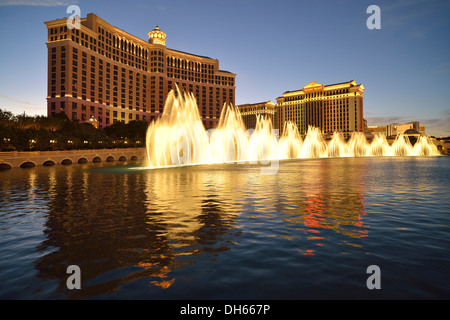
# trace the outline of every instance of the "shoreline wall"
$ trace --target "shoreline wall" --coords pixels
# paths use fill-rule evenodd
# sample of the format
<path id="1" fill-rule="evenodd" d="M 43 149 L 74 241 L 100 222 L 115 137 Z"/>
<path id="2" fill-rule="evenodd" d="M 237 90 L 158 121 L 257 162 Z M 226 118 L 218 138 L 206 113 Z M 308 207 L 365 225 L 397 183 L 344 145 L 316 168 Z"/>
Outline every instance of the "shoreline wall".
<path id="1" fill-rule="evenodd" d="M 146 159 L 146 148 L 123 148 L 119 149 L 87 149 L 77 150 L 55 151 L 34 151 L 20 152 L 16 151 L 6 152 L 0 152 L 0 170 L 5 170 L 17 167 L 24 168 L 39 166 L 50 166 L 59 164 L 63 165 L 67 165 L 75 163 L 81 163 L 120 161 L 141 161 Z"/>

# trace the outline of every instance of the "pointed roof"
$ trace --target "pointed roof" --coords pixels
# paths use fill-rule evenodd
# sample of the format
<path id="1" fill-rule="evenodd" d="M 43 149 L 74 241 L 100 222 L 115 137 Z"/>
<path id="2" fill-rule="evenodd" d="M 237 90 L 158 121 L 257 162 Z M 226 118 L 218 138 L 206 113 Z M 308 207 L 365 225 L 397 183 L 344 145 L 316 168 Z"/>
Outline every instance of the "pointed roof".
<path id="1" fill-rule="evenodd" d="M 319 90 L 323 89 L 324 90 L 328 90 L 342 87 L 343 86 L 348 86 L 352 87 L 355 86 L 359 86 L 359 90 L 360 92 L 364 91 L 364 87 L 362 84 L 358 85 L 355 80 L 352 80 L 348 81 L 326 85 L 325 85 L 313 81 L 309 83 L 302 88 L 297 90 L 289 91 L 284 91 L 283 96 L 287 95 L 291 95 L 298 94 L 305 92 Z"/>
<path id="2" fill-rule="evenodd" d="M 311 82 L 302 88 L 302 89 L 314 87 L 319 87 L 319 86 L 323 87 L 324 85 L 313 81 Z"/>

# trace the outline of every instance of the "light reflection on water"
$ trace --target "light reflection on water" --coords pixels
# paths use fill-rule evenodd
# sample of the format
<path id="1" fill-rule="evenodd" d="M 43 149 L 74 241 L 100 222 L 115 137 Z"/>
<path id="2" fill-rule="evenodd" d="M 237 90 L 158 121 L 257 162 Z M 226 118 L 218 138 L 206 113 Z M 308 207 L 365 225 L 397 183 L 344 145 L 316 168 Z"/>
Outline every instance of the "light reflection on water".
<path id="1" fill-rule="evenodd" d="M 281 161 L 277 175 L 261 175 L 259 165 L 211 165 L 152 170 L 129 170 L 137 165 L 114 166 L 110 163 L 16 169 L 0 173 L 0 226 L 2 233 L 0 240 L 2 298 L 143 298 L 147 299 L 222 298 L 261 298 L 282 299 L 334 297 L 371 298 L 375 294 L 367 289 L 365 268 L 371 264 L 380 264 L 386 286 L 376 297 L 448 297 L 449 199 L 443 195 L 449 184 L 449 157 L 432 158 L 349 158 Z M 66 267 L 72 264 L 80 266 L 82 273 L 82 290 L 70 291 L 66 288 Z"/>

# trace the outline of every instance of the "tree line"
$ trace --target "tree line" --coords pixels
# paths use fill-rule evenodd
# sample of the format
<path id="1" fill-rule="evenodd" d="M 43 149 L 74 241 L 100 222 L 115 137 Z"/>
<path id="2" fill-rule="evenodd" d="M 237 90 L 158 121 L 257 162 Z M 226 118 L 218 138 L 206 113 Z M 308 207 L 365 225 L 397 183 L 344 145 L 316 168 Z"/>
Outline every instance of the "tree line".
<path id="1" fill-rule="evenodd" d="M 31 116 L 24 114 L 15 115 L 11 112 L 0 109 L 0 151 L 35 151 L 85 149 L 121 148 L 134 147 L 144 147 L 147 128 L 148 126 L 147 122 L 136 120 L 126 123 L 120 121 L 102 129 L 98 128 L 87 122 L 81 123 L 76 120 L 70 120 L 64 112 L 49 116 Z"/>

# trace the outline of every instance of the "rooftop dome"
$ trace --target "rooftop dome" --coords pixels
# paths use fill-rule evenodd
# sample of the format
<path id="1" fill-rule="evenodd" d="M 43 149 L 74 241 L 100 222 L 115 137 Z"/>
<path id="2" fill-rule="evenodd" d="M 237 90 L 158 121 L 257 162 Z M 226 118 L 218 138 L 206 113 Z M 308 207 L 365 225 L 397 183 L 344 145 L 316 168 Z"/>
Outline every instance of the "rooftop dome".
<path id="1" fill-rule="evenodd" d="M 149 43 L 154 44 L 158 44 L 165 45 L 166 43 L 165 41 L 166 35 L 167 34 L 160 30 L 158 26 L 156 26 L 152 31 L 148 32 L 149 39 Z"/>

